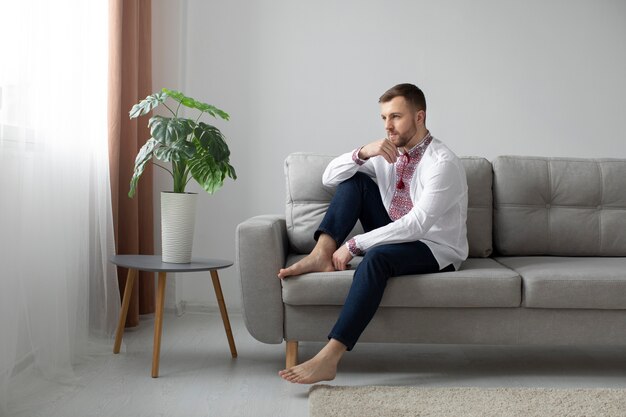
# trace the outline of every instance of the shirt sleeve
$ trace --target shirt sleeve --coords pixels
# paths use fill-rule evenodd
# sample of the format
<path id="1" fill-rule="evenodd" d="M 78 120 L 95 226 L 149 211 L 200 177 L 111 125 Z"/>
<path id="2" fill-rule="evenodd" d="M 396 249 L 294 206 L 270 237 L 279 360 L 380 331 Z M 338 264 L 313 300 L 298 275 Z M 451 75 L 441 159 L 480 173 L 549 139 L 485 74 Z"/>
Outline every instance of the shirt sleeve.
<path id="1" fill-rule="evenodd" d="M 325 186 L 336 187 L 344 181 L 352 177 L 357 172 L 363 172 L 374 179 L 375 175 L 374 169 L 370 160 L 362 160 L 357 157 L 361 147 L 350 152 L 341 155 L 331 161 L 323 174 L 322 181 Z"/>
<path id="2" fill-rule="evenodd" d="M 357 249 L 361 252 L 382 244 L 391 244 L 415 241 L 421 239 L 443 214 L 459 202 L 464 195 L 464 189 L 463 178 L 459 171 L 459 167 L 453 163 L 445 161 L 436 164 L 427 172 L 423 181 L 423 188 L 413 207 L 405 216 L 385 226 L 354 237 Z"/>

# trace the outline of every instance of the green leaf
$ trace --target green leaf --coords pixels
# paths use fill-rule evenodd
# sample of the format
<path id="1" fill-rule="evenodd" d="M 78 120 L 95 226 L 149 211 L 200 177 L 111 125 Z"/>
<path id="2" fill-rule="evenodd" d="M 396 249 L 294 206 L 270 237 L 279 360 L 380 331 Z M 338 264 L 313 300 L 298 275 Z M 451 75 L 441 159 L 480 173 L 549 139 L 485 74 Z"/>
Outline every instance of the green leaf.
<path id="1" fill-rule="evenodd" d="M 155 157 L 160 160 L 165 162 L 169 162 L 173 161 L 178 162 L 185 162 L 194 156 L 196 152 L 196 148 L 193 143 L 184 140 L 180 140 L 171 144 L 168 146 L 161 146 L 155 150 Z"/>
<path id="2" fill-rule="evenodd" d="M 199 149 L 195 156 L 187 162 L 192 176 L 204 190 L 211 194 L 220 189 L 223 185 L 224 181 L 227 176 L 233 179 L 236 179 L 235 169 L 229 164 L 228 160 L 217 162 L 210 153 Z"/>
<path id="3" fill-rule="evenodd" d="M 219 166 L 210 155 L 207 154 L 200 158 L 195 158 L 189 161 L 189 165 L 190 171 L 193 177 L 204 190 L 211 194 L 223 186 L 223 176 Z"/>
<path id="4" fill-rule="evenodd" d="M 211 155 L 217 163 L 228 160 L 230 153 L 228 146 L 225 141 L 224 137 L 220 130 L 213 126 L 200 122 L 193 131 L 194 136 L 199 142 L 200 147 Z"/>
<path id="5" fill-rule="evenodd" d="M 228 165 L 229 173 L 228 171 L 228 176 L 234 180 L 238 179 L 237 178 L 237 177 L 234 167 L 233 167 L 230 165 Z"/>
<path id="6" fill-rule="evenodd" d="M 168 96 L 179 102 L 181 102 L 183 98 L 187 97 L 185 96 L 180 92 L 175 90 L 170 90 L 166 88 L 162 88 L 162 93 L 164 93 Z"/>
<path id="7" fill-rule="evenodd" d="M 215 137 L 213 141 L 210 142 L 208 151 L 218 163 L 224 162 L 228 162 L 230 154 L 230 152 L 227 145 L 221 136 L 219 137 Z"/>
<path id="8" fill-rule="evenodd" d="M 201 122 L 194 128 L 193 135 L 193 142 L 196 146 L 196 154 L 189 160 L 188 164 L 191 174 L 201 187 L 209 193 L 213 193 L 223 186 L 224 181 L 227 176 L 236 180 L 236 174 L 234 169 L 229 163 L 230 151 L 220 130 L 213 126 Z"/>
<path id="9" fill-rule="evenodd" d="M 155 108 L 166 100 L 168 96 L 168 94 L 164 92 L 159 92 L 146 97 L 147 98 L 134 105 L 131 109 L 128 116 L 132 119 L 146 114 Z"/>
<path id="10" fill-rule="evenodd" d="M 180 140 L 187 140 L 187 136 L 193 131 L 193 125 L 187 119 L 169 118 L 156 115 L 152 117 L 149 122 L 151 136 L 164 146 L 168 147 Z"/>
<path id="11" fill-rule="evenodd" d="M 136 191 L 136 187 L 139 179 L 144 171 L 146 163 L 151 159 L 152 159 L 155 149 L 159 144 L 154 138 L 150 138 L 144 145 L 140 150 L 135 160 L 134 174 L 133 175 L 130 182 L 130 188 L 128 196 L 132 198 Z"/>
<path id="12" fill-rule="evenodd" d="M 214 117 L 218 117 L 228 121 L 230 117 L 228 113 L 212 105 L 200 102 L 190 97 L 186 96 L 180 92 L 175 90 L 170 90 L 163 87 L 162 92 L 176 101 L 189 108 L 200 110 L 202 112 L 206 112 Z"/>

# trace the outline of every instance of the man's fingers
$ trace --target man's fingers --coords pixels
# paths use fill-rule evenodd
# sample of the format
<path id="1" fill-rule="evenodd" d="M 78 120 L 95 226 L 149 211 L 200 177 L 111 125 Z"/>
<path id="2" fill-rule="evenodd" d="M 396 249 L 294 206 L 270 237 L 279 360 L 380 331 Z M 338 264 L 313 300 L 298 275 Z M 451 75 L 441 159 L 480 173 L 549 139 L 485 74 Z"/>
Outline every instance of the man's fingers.
<path id="1" fill-rule="evenodd" d="M 341 271 L 347 270 L 349 267 L 349 263 L 353 257 L 350 253 L 346 245 L 343 245 L 335 251 L 332 258 L 335 269 Z"/>
<path id="2" fill-rule="evenodd" d="M 383 156 L 388 163 L 395 163 L 397 158 L 397 151 L 394 145 L 388 144 L 390 145 L 384 147 L 383 150 Z"/>
<path id="3" fill-rule="evenodd" d="M 364 159 L 368 159 L 375 156 L 381 156 L 389 163 L 395 163 L 397 159 L 397 147 L 391 142 L 386 138 L 371 143 L 363 147 L 361 151 L 362 155 Z"/>
<path id="4" fill-rule="evenodd" d="M 394 164 L 396 161 L 397 157 L 396 152 L 396 148 L 393 148 L 393 150 L 388 150 L 387 153 L 387 162 L 391 163 L 389 164 Z"/>
<path id="5" fill-rule="evenodd" d="M 397 150 L 396 146 L 391 143 L 392 142 L 387 139 L 386 138 L 383 142 L 383 149 L 386 155 L 388 155 L 384 158 L 390 163 L 395 163 L 397 159 Z"/>
<path id="6" fill-rule="evenodd" d="M 340 271 L 345 270 L 345 265 L 341 260 L 337 258 L 333 258 L 333 262 L 335 270 Z"/>

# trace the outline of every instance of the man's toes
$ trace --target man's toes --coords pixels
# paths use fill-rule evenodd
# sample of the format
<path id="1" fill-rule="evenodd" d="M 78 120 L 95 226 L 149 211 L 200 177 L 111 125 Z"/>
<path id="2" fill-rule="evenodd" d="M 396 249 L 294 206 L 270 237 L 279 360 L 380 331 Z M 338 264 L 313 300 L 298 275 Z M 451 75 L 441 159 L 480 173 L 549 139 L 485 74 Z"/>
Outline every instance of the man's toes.
<path id="1" fill-rule="evenodd" d="M 298 375 L 294 374 L 290 374 L 286 379 L 290 382 L 295 383 L 298 378 Z"/>
<path id="2" fill-rule="evenodd" d="M 285 268 L 280 270 L 278 274 L 278 277 L 281 278 L 285 278 L 289 276 L 293 275 L 293 267 L 288 267 L 290 268 Z"/>
<path id="3" fill-rule="evenodd" d="M 293 378 L 294 376 L 293 370 L 291 369 L 286 369 L 281 371 L 280 370 L 279 375 L 284 379 L 289 380 Z"/>

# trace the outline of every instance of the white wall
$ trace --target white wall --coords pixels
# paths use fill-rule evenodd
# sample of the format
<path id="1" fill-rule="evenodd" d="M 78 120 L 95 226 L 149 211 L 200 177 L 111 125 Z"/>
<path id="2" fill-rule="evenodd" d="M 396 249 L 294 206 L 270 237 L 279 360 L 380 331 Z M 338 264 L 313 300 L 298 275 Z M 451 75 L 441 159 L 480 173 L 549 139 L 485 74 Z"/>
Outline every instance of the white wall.
<path id="1" fill-rule="evenodd" d="M 234 259 L 234 232 L 237 224 L 252 215 L 284 212 L 283 159 L 294 150 L 336 154 L 384 136 L 377 99 L 388 87 L 401 82 L 414 82 L 425 91 L 428 104 L 428 128 L 460 155 L 480 155 L 491 159 L 502 154 L 585 157 L 626 157 L 626 2 L 618 0 L 442 1 L 409 0 L 363 1 L 232 0 L 223 2 L 199 0 L 154 0 L 154 90 L 163 86 L 182 89 L 189 95 L 227 110 L 232 116 L 230 123 L 216 123 L 228 137 L 239 179 L 228 183 L 215 196 L 201 196 L 194 255 Z M 197 306 L 216 305 L 206 276 L 178 277 L 177 298 Z M 235 311 L 241 304 L 234 267 L 221 273 L 227 304 Z M 157 174 L 154 191 L 160 191 L 170 181 Z"/>

